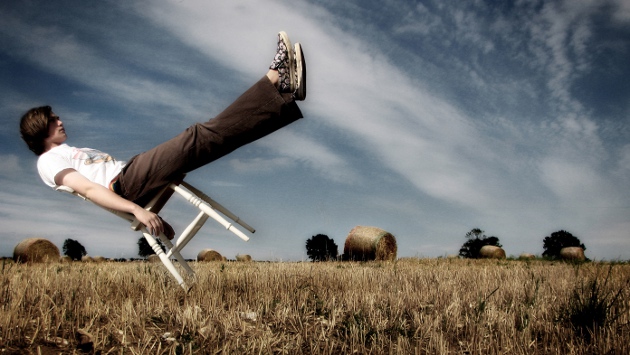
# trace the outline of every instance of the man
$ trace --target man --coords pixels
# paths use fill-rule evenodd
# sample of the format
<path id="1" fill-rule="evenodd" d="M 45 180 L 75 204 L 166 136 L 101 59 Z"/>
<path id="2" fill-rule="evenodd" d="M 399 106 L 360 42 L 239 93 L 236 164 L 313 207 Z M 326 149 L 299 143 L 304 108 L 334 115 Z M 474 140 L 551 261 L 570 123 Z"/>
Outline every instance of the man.
<path id="1" fill-rule="evenodd" d="M 127 162 L 118 161 L 107 154 L 94 149 L 70 147 L 66 143 L 67 137 L 63 121 L 47 106 L 33 108 L 22 116 L 20 124 L 21 137 L 38 157 L 38 172 L 45 183 L 54 188 L 64 184 L 102 207 L 133 214 L 153 234 L 165 233 L 169 238 L 173 238 L 172 228 L 157 215 L 142 208 L 163 187 L 187 173 L 221 157 L 244 145 L 263 137 L 303 117 L 295 101 L 306 99 L 306 68 L 301 46 L 298 42 L 292 47 L 286 32 L 279 32 L 277 52 L 265 76 L 244 93 L 218 116 L 204 123 L 197 123 L 172 139 L 133 157 Z"/>

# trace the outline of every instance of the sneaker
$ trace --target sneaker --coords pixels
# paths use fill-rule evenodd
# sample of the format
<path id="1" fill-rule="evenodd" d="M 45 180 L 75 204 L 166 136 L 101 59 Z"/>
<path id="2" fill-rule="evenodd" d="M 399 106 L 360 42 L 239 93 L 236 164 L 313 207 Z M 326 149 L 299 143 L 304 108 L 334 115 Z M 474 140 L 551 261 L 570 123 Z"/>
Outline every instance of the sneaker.
<path id="1" fill-rule="evenodd" d="M 300 43 L 296 43 L 294 46 L 296 66 L 296 89 L 294 93 L 295 100 L 305 100 L 306 96 L 306 65 L 302 48 Z"/>
<path id="2" fill-rule="evenodd" d="M 278 41 L 277 52 L 269 68 L 273 70 L 277 70 L 279 74 L 279 91 L 282 93 L 294 93 L 296 89 L 296 68 L 294 54 L 290 41 L 286 32 L 282 31 L 278 33 Z"/>

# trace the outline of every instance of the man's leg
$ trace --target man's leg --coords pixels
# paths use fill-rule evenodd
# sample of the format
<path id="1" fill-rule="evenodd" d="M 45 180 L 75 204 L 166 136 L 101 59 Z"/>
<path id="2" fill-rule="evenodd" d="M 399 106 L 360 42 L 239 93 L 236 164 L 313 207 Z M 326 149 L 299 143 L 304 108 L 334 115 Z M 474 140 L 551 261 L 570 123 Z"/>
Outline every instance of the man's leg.
<path id="1" fill-rule="evenodd" d="M 144 205 L 153 193 L 172 181 L 197 168 L 213 161 L 231 152 L 240 147 L 267 135 L 303 117 L 291 93 L 281 94 L 266 75 L 243 94 L 225 110 L 216 117 L 204 123 L 195 124 L 176 137 L 148 151 L 133 157 L 122 172 L 119 179 L 123 197 Z"/>

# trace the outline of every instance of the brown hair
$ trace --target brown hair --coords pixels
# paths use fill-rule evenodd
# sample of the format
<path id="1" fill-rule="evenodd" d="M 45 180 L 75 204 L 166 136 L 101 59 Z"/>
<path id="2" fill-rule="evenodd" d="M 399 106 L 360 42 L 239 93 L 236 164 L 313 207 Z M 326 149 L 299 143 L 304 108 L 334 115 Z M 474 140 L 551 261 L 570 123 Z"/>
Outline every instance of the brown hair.
<path id="1" fill-rule="evenodd" d="M 31 151 L 33 151 L 38 156 L 44 153 L 45 146 L 44 145 L 44 141 L 48 136 L 48 129 L 49 123 L 52 119 L 52 110 L 50 106 L 42 106 L 40 107 L 32 108 L 23 115 L 20 122 L 20 129 L 21 137 L 26 143 Z"/>

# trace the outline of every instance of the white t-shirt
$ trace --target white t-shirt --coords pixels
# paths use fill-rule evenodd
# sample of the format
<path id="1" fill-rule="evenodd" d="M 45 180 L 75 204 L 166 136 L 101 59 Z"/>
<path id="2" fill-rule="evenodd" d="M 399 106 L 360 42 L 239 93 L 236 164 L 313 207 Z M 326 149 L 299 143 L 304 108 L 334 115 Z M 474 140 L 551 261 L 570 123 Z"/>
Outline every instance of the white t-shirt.
<path id="1" fill-rule="evenodd" d="M 118 175 L 126 163 L 115 159 L 108 154 L 89 148 L 77 148 L 63 144 L 53 148 L 39 156 L 37 164 L 38 171 L 44 183 L 54 188 L 59 187 L 55 183 L 55 177 L 59 172 L 70 168 L 75 170 L 88 179 L 103 186 L 108 187 L 112 179 Z"/>

